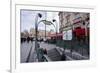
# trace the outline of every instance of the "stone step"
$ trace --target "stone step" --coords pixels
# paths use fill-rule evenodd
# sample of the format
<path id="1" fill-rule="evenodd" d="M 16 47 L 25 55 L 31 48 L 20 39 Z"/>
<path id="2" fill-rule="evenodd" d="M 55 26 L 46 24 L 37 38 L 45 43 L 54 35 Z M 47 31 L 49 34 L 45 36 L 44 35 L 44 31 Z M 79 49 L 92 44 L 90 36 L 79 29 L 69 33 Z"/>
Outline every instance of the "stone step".
<path id="1" fill-rule="evenodd" d="M 48 53 L 48 58 L 49 56 L 51 60 L 54 61 L 60 61 L 61 60 L 61 56 L 57 50 L 55 49 L 51 49 L 53 50 L 49 50 Z"/>

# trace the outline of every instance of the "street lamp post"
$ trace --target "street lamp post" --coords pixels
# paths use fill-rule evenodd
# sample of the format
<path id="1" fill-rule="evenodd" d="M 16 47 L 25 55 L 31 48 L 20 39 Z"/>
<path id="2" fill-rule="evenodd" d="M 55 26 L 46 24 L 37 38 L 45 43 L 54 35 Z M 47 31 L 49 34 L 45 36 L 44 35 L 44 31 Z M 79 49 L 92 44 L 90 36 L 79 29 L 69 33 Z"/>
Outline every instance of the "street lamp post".
<path id="1" fill-rule="evenodd" d="M 46 23 L 45 25 L 45 41 L 46 39 Z"/>
<path id="2" fill-rule="evenodd" d="M 38 22 L 38 18 L 41 18 L 43 16 L 39 13 L 38 13 L 35 18 L 35 50 L 36 54 L 36 58 L 39 62 L 39 55 L 38 50 L 39 46 L 38 39 L 38 26 L 40 22 L 43 22 L 45 25 L 45 40 L 46 38 L 46 25 L 53 25 L 56 30 L 56 36 L 57 38 L 57 23 L 55 28 L 55 26 L 51 21 L 43 20 L 42 20 Z M 53 22 L 56 22 L 55 18 L 54 20 L 53 18 Z M 56 40 L 57 40 L 58 39 L 56 39 Z"/>
<path id="3" fill-rule="evenodd" d="M 38 50 L 39 46 L 38 41 L 38 17 L 42 18 L 41 17 L 43 16 L 39 13 L 36 15 L 35 22 L 35 49 L 37 56 L 38 60 L 39 59 Z"/>
<path id="4" fill-rule="evenodd" d="M 56 23 L 56 27 L 54 26 L 56 30 L 56 45 L 57 43 L 57 22 L 54 18 L 52 21 Z M 54 25 L 54 24 L 53 23 L 53 25 Z"/>

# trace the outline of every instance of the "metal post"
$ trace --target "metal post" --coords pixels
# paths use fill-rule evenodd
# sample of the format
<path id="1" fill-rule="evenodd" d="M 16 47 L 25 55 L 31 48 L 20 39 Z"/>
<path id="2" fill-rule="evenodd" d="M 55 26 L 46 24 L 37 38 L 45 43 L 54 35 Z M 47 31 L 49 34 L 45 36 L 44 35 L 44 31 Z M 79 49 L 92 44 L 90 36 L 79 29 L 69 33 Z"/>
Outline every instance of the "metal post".
<path id="1" fill-rule="evenodd" d="M 57 21 L 55 22 L 56 24 L 56 45 L 57 43 Z"/>
<path id="2" fill-rule="evenodd" d="M 38 15 L 36 15 L 35 22 L 35 49 L 37 56 L 37 60 L 39 57 L 38 58 L 37 47 L 37 43 L 38 45 L 37 39 L 38 35 L 37 37 L 38 27 L 37 23 L 38 21 Z"/>
<path id="3" fill-rule="evenodd" d="M 35 49 L 37 56 L 38 62 L 39 60 L 39 55 L 38 50 L 39 46 L 38 41 L 38 17 L 42 18 L 41 17 L 43 16 L 39 13 L 36 15 L 35 22 L 35 39 L 36 37 L 35 42 Z"/>
<path id="4" fill-rule="evenodd" d="M 46 39 L 46 23 L 45 25 L 45 41 Z"/>
<path id="5" fill-rule="evenodd" d="M 72 27 L 72 35 L 71 46 L 71 54 L 72 56 L 73 48 L 73 25 L 71 25 Z M 70 24 L 71 24 L 71 23 L 70 22 Z"/>
<path id="6" fill-rule="evenodd" d="M 56 28 L 54 24 L 53 24 L 56 30 L 56 45 L 57 43 L 57 31 L 58 25 L 57 27 L 57 22 L 54 18 L 53 21 L 54 22 L 56 23 Z"/>

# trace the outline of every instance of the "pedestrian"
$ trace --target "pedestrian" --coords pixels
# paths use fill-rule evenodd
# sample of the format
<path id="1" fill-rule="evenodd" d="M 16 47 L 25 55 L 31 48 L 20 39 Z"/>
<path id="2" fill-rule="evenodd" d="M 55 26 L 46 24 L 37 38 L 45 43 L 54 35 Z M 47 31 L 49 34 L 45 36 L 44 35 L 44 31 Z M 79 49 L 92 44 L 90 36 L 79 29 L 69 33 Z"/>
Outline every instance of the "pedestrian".
<path id="1" fill-rule="evenodd" d="M 64 51 L 61 56 L 61 60 L 64 61 L 66 60 L 66 57 Z"/>
<path id="2" fill-rule="evenodd" d="M 45 48 L 44 50 L 44 54 L 47 54 L 47 50 Z"/>
<path id="3" fill-rule="evenodd" d="M 40 48 L 40 44 L 38 43 L 37 42 L 37 47 Z"/>

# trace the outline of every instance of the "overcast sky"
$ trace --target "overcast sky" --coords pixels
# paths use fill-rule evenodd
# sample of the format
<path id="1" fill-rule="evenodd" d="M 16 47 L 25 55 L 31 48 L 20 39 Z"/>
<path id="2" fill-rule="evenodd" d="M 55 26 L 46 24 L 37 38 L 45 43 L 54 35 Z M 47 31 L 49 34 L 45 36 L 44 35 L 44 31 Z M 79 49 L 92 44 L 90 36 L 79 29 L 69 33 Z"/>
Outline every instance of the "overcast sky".
<path id="1" fill-rule="evenodd" d="M 42 14 L 42 18 L 39 18 L 38 21 L 46 19 L 47 20 L 52 21 L 52 19 L 56 19 L 57 21 L 58 26 L 57 24 L 58 28 L 59 28 L 59 19 L 58 12 L 54 12 L 42 11 L 26 10 L 21 10 L 21 31 L 22 33 L 25 29 L 26 30 L 30 31 L 30 28 L 35 28 L 35 18 L 38 13 L 41 13 Z M 55 29 L 53 25 L 46 25 L 46 30 L 50 31 L 51 29 L 55 31 Z M 45 24 L 44 23 L 40 23 L 38 27 L 39 30 L 44 30 L 45 28 Z M 53 22 L 55 25 L 56 27 L 56 23 Z"/>

